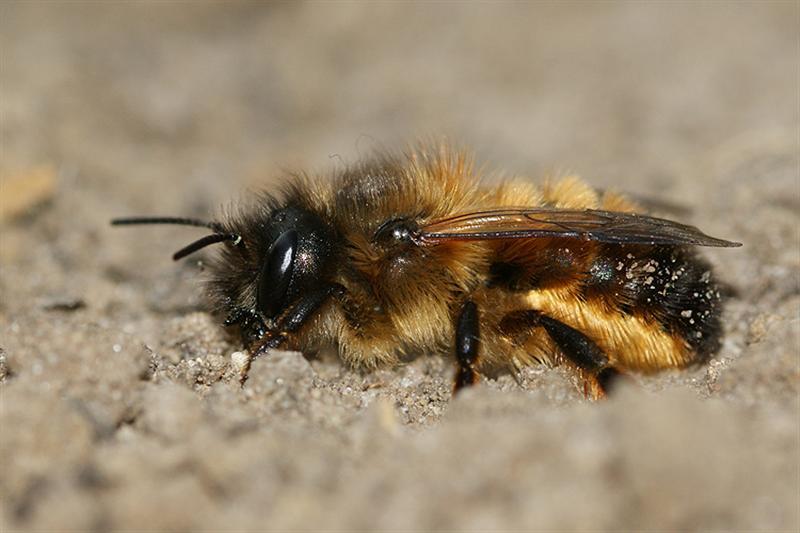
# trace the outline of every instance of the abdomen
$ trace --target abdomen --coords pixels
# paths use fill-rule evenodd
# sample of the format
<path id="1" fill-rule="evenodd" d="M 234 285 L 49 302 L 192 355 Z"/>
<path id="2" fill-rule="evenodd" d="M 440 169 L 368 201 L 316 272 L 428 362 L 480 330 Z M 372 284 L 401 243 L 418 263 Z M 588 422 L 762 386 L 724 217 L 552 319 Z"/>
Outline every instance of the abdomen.
<path id="1" fill-rule="evenodd" d="M 720 336 L 720 295 L 709 266 L 688 249 L 672 247 L 626 246 L 563 241 L 548 243 L 547 251 L 558 261 L 510 262 L 507 254 L 494 268 L 496 274 L 492 282 L 495 292 L 507 293 L 513 302 L 506 311 L 531 310 L 562 322 L 580 331 L 603 349 L 613 366 L 645 372 L 677 367 L 704 360 L 718 349 Z M 559 362 L 559 353 L 542 328 L 532 325 L 524 340 L 507 339 L 520 360 L 532 359 Z"/>

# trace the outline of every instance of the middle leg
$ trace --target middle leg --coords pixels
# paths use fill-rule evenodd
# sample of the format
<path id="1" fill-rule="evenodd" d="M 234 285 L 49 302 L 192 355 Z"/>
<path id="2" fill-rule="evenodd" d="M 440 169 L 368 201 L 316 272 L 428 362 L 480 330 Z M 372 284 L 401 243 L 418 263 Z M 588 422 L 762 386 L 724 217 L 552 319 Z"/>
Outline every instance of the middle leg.
<path id="1" fill-rule="evenodd" d="M 478 357 L 479 343 L 479 318 L 477 306 L 474 302 L 468 300 L 463 305 L 456 321 L 455 334 L 455 353 L 458 366 L 454 386 L 454 394 L 458 392 L 464 387 L 474 384 L 477 380 L 477 374 L 474 367 Z"/>

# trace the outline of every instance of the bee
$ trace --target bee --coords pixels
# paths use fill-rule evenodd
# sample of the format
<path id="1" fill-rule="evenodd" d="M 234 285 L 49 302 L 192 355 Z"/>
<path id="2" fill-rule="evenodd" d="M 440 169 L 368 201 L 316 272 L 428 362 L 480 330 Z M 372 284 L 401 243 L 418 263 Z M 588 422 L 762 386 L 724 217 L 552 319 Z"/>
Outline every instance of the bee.
<path id="1" fill-rule="evenodd" d="M 214 222 L 168 217 L 115 218 L 111 224 L 174 224 L 204 227 L 212 232 L 174 253 L 175 261 L 217 242 L 223 246 L 210 264 L 206 290 L 214 311 L 225 317 L 223 325 L 238 328 L 249 358 L 241 376 L 243 385 L 252 361 L 277 347 L 311 353 L 332 345 L 346 364 L 365 369 L 397 364 L 415 354 L 453 353 L 456 364 L 454 392 L 475 383 L 481 373 L 518 370 L 528 364 L 569 365 L 588 396 L 603 397 L 615 376 L 631 372 L 647 373 L 702 362 L 720 348 L 722 294 L 708 263 L 695 255 L 696 246 L 735 247 L 741 244 L 711 237 L 694 227 L 642 214 L 637 204 L 614 192 L 598 192 L 574 176 L 537 186 L 524 180 L 509 180 L 488 186 L 468 155 L 442 146 L 420 146 L 402 153 L 382 153 L 338 171 L 329 180 L 294 174 L 278 195 L 262 193 L 250 208 L 239 208 Z"/>

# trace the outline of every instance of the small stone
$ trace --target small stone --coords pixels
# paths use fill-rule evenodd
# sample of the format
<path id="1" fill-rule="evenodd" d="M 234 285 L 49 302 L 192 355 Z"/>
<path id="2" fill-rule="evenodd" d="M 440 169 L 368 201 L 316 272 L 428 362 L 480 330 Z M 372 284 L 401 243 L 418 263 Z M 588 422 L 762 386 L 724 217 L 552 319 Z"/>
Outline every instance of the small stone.
<path id="1" fill-rule="evenodd" d="M 249 355 L 245 352 L 241 351 L 236 351 L 231 354 L 231 360 L 232 364 L 237 371 L 241 373 L 245 370 L 248 364 L 249 359 Z"/>

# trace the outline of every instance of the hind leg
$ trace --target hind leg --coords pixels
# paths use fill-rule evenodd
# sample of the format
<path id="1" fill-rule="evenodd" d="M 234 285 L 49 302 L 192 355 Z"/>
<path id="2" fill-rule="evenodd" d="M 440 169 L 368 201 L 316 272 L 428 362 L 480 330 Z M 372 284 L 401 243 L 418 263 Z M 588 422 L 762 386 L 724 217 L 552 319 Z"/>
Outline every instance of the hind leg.
<path id="1" fill-rule="evenodd" d="M 584 386 L 585 394 L 598 398 L 605 397 L 620 374 L 617 370 L 610 365 L 608 357 L 594 341 L 579 331 L 557 320 L 541 315 L 539 319 L 541 325 L 566 358 L 581 370 L 585 377 Z"/>
<path id="2" fill-rule="evenodd" d="M 499 327 L 507 334 L 514 335 L 524 329 L 529 331 L 533 327 L 542 327 L 565 358 L 579 370 L 584 379 L 584 393 L 595 398 L 604 398 L 620 374 L 611 364 L 606 354 L 593 340 L 578 330 L 562 322 L 533 310 L 513 312 L 503 318 Z"/>

